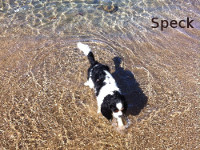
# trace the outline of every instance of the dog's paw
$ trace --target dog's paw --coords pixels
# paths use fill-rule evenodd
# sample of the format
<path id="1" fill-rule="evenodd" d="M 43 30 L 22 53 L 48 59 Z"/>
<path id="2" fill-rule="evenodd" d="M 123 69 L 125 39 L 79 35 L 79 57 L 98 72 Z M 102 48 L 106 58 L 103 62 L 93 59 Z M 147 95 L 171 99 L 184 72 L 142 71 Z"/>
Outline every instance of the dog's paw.
<path id="1" fill-rule="evenodd" d="M 115 127 L 117 127 L 117 122 L 112 122 L 112 126 Z"/>
<path id="2" fill-rule="evenodd" d="M 87 80 L 84 84 L 85 86 L 89 86 L 89 82 Z"/>
<path id="3" fill-rule="evenodd" d="M 92 81 L 89 80 L 85 82 L 84 85 L 87 86 L 89 86 L 92 90 L 94 87 L 94 85 Z"/>
<path id="4" fill-rule="evenodd" d="M 102 105 L 98 104 L 97 109 L 97 114 L 100 114 L 101 112 L 101 106 Z"/>
<path id="5" fill-rule="evenodd" d="M 118 126 L 118 130 L 121 130 L 119 131 L 124 130 L 127 128 L 124 126 Z"/>

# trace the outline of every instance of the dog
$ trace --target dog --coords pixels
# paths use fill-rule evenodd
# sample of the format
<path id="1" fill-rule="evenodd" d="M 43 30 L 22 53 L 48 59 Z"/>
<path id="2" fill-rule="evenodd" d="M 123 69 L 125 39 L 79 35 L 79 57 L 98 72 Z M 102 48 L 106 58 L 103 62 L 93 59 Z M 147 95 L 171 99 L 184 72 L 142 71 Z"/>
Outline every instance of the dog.
<path id="1" fill-rule="evenodd" d="M 110 121 L 114 118 L 118 119 L 117 120 L 119 130 L 120 129 L 124 129 L 125 127 L 122 118 L 125 114 L 127 109 L 127 104 L 125 98 L 122 94 L 116 83 L 116 82 L 112 75 L 111 75 L 109 67 L 106 65 L 104 65 L 95 60 L 94 56 L 91 50 L 88 45 L 86 45 L 78 41 L 77 46 L 86 56 L 87 56 L 90 63 L 90 68 L 89 66 L 87 77 L 87 81 L 83 85 L 88 86 L 96 91 L 95 92 L 98 108 L 97 113 L 102 113 L 102 115 Z"/>

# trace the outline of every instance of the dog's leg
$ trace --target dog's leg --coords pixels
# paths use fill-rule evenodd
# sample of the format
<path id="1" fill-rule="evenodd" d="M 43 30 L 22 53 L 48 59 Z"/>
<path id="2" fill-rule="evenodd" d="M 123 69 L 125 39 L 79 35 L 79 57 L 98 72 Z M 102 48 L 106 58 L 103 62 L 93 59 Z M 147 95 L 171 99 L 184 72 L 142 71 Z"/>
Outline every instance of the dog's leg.
<path id="1" fill-rule="evenodd" d="M 87 80 L 84 84 L 85 86 L 89 86 L 90 88 L 94 88 L 94 84 L 91 78 L 89 78 L 88 81 Z"/>
<path id="2" fill-rule="evenodd" d="M 101 96 L 99 94 L 97 97 L 97 104 L 98 106 L 97 113 L 101 113 L 101 107 L 103 107 L 105 110 L 105 106 L 102 106 L 103 103 L 103 100 Z M 110 119 L 112 118 L 107 118 L 107 117 L 105 118 Z M 107 107 L 107 109 L 108 109 L 108 108 Z M 105 116 L 105 115 L 104 114 L 104 116 Z"/>
<path id="3" fill-rule="evenodd" d="M 97 112 L 98 114 L 101 113 L 101 106 L 102 102 L 99 100 L 97 100 L 97 106 L 98 104 Z"/>

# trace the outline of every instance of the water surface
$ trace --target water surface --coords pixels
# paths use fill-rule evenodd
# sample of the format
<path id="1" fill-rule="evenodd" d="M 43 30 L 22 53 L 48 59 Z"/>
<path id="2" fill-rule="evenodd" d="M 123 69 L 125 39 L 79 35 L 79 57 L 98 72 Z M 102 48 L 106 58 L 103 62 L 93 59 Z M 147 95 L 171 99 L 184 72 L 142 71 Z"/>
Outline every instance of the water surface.
<path id="1" fill-rule="evenodd" d="M 128 0 L 120 1 L 98 0 L 25 0 L 0 0 L 0 116 L 0 137 L 1 141 L 0 148 L 7 149 L 86 149 L 200 149 L 200 126 L 199 83 L 200 63 L 199 58 L 200 42 L 200 2 L 196 0 L 188 1 L 162 0 Z M 86 42 L 92 48 L 97 60 L 110 66 L 113 74 L 118 80 L 119 84 L 128 100 L 130 113 L 129 118 L 132 123 L 128 129 L 122 134 L 117 132 L 107 120 L 101 116 L 96 114 L 96 102 L 93 91 L 82 85 L 86 79 L 88 61 L 76 47 L 78 41 Z M 151 19 L 155 17 L 168 20 L 174 19 L 178 21 L 188 17 L 194 20 L 192 24 L 195 28 L 168 28 L 163 31 L 159 28 L 153 29 Z M 106 8 L 117 7 L 115 11 L 109 12 Z M 116 64 L 118 59 L 121 59 L 121 64 Z M 143 105 L 146 99 L 148 104 Z"/>

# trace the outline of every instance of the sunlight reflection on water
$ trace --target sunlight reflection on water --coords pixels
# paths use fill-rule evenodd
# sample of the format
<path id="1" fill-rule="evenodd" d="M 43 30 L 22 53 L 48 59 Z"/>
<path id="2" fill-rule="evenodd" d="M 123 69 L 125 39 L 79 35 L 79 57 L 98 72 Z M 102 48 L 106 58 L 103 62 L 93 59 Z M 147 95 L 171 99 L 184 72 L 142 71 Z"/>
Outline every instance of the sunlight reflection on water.
<path id="1" fill-rule="evenodd" d="M 69 148 L 69 144 L 74 150 L 81 146 L 85 149 L 107 149 L 114 145 L 119 149 L 146 149 L 199 149 L 199 123 L 197 119 L 199 112 L 199 88 L 199 84 L 200 20 L 200 6 L 199 1 L 153 0 L 70 0 L 0 0 L 0 93 L 0 115 L 4 118 L 0 123 L 0 136 L 3 148 L 8 149 L 24 148 L 43 149 Z M 109 65 L 113 74 L 118 80 L 120 87 L 129 102 L 129 107 L 135 109 L 130 111 L 129 119 L 132 123 L 129 128 L 127 134 L 121 137 L 110 128 L 107 122 L 96 115 L 96 101 L 92 91 L 83 86 L 86 76 L 88 61 L 77 49 L 75 44 L 80 41 L 87 43 L 93 50 L 96 58 L 101 62 Z M 161 31 L 160 28 L 152 29 L 151 17 L 170 20 L 174 19 L 181 20 L 189 17 L 194 20 L 194 29 L 168 28 Z M 120 64 L 116 65 L 115 59 L 120 60 Z"/>

